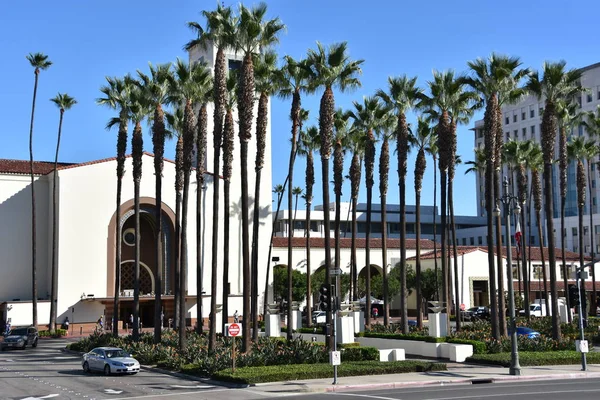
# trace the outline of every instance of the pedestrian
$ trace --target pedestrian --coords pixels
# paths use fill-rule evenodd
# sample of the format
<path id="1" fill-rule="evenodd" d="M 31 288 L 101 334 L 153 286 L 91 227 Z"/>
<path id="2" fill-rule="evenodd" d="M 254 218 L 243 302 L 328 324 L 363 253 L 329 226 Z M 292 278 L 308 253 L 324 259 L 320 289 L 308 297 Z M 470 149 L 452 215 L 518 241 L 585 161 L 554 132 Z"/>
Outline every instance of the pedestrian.
<path id="1" fill-rule="evenodd" d="M 372 313 L 375 320 L 377 320 L 378 316 L 378 311 L 377 307 L 373 307 L 372 309 Z"/>
<path id="2" fill-rule="evenodd" d="M 5 328 L 5 335 L 8 336 L 11 330 L 11 323 L 9 322 L 7 322 Z"/>
<path id="3" fill-rule="evenodd" d="M 239 321 L 239 317 L 238 310 L 236 310 L 233 315 L 234 323 L 238 323 Z"/>
<path id="4" fill-rule="evenodd" d="M 64 329 L 68 331 L 69 327 L 69 322 L 70 324 L 68 317 L 66 317 L 64 322 L 63 325 Z"/>

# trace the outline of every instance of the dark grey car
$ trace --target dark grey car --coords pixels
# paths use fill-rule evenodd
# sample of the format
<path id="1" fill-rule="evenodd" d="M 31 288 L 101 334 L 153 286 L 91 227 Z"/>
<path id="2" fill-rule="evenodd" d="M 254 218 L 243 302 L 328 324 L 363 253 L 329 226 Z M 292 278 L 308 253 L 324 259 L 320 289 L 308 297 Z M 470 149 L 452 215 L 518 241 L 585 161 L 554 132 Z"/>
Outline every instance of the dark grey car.
<path id="1" fill-rule="evenodd" d="M 4 340 L 0 345 L 0 349 L 4 350 L 8 348 L 14 348 L 25 349 L 28 345 L 32 347 L 37 347 L 39 336 L 38 338 L 38 333 L 37 328 L 33 327 L 21 327 L 17 328 L 14 328 L 5 336 Z"/>

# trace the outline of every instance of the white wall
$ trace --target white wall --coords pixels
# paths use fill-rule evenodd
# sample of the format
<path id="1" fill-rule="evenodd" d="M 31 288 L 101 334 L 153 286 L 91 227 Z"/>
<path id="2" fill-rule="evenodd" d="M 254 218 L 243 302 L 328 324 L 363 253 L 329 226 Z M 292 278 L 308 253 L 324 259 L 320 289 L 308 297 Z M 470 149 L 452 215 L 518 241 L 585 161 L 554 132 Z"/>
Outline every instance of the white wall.
<path id="1" fill-rule="evenodd" d="M 29 326 L 33 324 L 32 313 L 32 304 L 29 302 L 7 302 L 6 306 L 7 312 L 7 322 L 10 318 L 11 327 L 25 326 Z M 38 325 L 44 325 L 49 323 L 50 307 L 50 301 L 38 301 Z"/>

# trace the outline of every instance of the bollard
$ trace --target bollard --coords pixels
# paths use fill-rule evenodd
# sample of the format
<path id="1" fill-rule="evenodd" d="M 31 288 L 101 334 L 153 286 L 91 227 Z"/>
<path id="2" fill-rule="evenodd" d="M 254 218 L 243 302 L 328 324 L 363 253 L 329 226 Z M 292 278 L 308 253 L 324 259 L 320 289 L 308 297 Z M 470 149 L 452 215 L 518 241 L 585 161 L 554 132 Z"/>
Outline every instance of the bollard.
<path id="1" fill-rule="evenodd" d="M 80 330 L 80 335 L 82 335 L 82 332 L 83 328 L 81 325 Z"/>

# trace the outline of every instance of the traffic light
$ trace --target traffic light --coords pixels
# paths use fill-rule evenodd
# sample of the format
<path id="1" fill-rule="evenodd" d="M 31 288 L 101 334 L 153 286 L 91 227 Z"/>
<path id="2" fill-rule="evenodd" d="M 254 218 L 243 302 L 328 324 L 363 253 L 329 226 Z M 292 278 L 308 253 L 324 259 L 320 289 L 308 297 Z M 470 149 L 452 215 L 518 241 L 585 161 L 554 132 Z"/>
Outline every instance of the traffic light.
<path id="1" fill-rule="evenodd" d="M 569 285 L 568 288 L 569 300 L 569 304 L 573 307 L 577 307 L 579 304 L 579 294 L 576 285 Z"/>
<path id="2" fill-rule="evenodd" d="M 320 294 L 319 299 L 319 310 L 324 311 L 329 311 L 331 308 L 331 293 L 330 289 L 327 284 L 322 284 L 319 291 Z"/>

